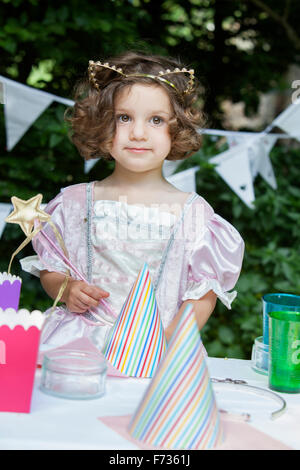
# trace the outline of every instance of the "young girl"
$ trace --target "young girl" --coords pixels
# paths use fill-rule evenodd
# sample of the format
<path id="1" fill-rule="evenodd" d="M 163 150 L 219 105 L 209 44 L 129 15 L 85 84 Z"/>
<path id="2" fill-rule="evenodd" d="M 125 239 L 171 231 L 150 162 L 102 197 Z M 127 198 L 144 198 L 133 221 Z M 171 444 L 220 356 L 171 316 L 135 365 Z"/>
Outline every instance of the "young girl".
<path id="1" fill-rule="evenodd" d="M 154 288 L 159 311 L 168 341 L 187 303 L 193 303 L 200 331 L 213 311 L 217 297 L 229 308 L 236 294 L 231 292 L 239 276 L 245 246 L 238 232 L 226 221 L 216 214 L 207 202 L 199 195 L 178 190 L 163 177 L 162 168 L 165 160 L 185 159 L 201 147 L 201 137 L 197 131 L 202 123 L 202 116 L 195 103 L 197 98 L 194 73 L 173 60 L 162 57 L 129 52 L 104 63 L 90 61 L 87 79 L 78 85 L 71 118 L 72 138 L 80 153 L 86 159 L 101 157 L 115 160 L 115 168 L 110 176 L 100 181 L 70 186 L 62 190 L 47 206 L 46 210 L 60 231 L 68 251 L 69 260 L 74 268 L 70 270 L 70 278 L 60 300 L 66 305 L 58 307 L 49 316 L 42 335 L 42 344 L 57 347 L 84 336 L 89 338 L 99 349 L 103 348 L 108 334 L 141 268 L 147 262 Z M 55 299 L 64 280 L 67 266 L 39 234 L 32 243 L 38 255 L 22 260 L 23 269 L 40 277 L 42 285 L 49 296 Z M 44 229 L 56 244 L 51 228 L 46 225 Z"/>

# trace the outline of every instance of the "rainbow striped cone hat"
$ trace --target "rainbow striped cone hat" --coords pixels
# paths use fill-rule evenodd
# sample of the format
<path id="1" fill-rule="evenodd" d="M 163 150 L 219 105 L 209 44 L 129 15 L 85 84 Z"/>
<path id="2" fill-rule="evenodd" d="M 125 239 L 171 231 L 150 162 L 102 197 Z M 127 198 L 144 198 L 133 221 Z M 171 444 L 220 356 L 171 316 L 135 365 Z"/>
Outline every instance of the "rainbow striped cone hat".
<path id="1" fill-rule="evenodd" d="M 171 449 L 213 449 L 222 443 L 223 435 L 219 414 L 206 363 L 204 349 L 198 329 L 192 305 L 188 305 L 184 311 L 170 342 L 164 359 L 159 366 L 148 388 L 129 425 L 128 430 L 132 437 L 156 447 Z"/>
<path id="2" fill-rule="evenodd" d="M 124 304 L 103 351 L 104 356 L 110 363 L 114 367 L 120 372 L 127 376 L 140 377 L 152 377 L 156 369 L 158 364 L 164 355 L 166 348 L 166 341 L 163 327 L 159 313 L 147 263 L 145 263 L 138 276 Z"/>

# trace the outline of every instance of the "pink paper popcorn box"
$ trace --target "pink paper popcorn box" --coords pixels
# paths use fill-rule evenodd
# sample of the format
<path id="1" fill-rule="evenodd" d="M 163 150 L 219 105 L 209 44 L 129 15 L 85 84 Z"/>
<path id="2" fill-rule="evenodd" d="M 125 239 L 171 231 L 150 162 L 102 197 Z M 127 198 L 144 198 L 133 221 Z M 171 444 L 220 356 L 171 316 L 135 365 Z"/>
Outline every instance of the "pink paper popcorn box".
<path id="1" fill-rule="evenodd" d="M 108 362 L 117 370 L 121 373 L 127 376 L 138 377 L 152 377 L 158 364 L 164 355 L 166 348 L 166 341 L 163 327 L 159 313 L 147 263 L 145 263 L 138 276 L 123 306 L 120 314 L 112 330 L 108 340 L 103 350 L 103 353 Z"/>
<path id="2" fill-rule="evenodd" d="M 18 311 L 20 295 L 22 281 L 20 277 L 16 276 L 4 272 L 0 274 L 0 307 L 4 310 L 8 308 L 12 308 Z"/>
<path id="3" fill-rule="evenodd" d="M 220 445 L 223 439 L 222 425 L 206 363 L 204 349 L 198 329 L 192 306 L 188 305 L 184 311 L 170 342 L 165 356 L 158 368 L 128 427 L 128 431 L 132 437 L 149 445 L 164 449 L 212 449 Z"/>
<path id="4" fill-rule="evenodd" d="M 10 308 L 5 310 L 0 309 L 0 411 L 5 412 L 17 412 L 28 413 L 30 412 L 33 387 L 36 368 L 41 328 L 44 320 L 44 316 L 41 312 L 36 310 L 31 313 L 27 309 L 15 310 Z"/>

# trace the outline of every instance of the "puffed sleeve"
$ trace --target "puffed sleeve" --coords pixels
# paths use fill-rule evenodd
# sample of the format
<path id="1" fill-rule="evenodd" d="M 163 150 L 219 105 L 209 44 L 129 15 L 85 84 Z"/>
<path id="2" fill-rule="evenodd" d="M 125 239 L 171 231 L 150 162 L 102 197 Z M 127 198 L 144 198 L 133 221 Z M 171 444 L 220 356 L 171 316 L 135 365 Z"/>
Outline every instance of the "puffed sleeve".
<path id="1" fill-rule="evenodd" d="M 231 309 L 231 304 L 237 294 L 235 291 L 229 292 L 235 285 L 238 279 L 241 269 L 244 252 L 244 243 L 238 231 L 228 222 L 214 212 L 207 222 L 204 231 L 195 242 L 189 259 L 187 288 L 182 299 L 184 301 L 190 299 L 199 299 L 212 289 L 218 297 L 227 308 Z"/>
<path id="2" fill-rule="evenodd" d="M 45 270 L 66 273 L 66 268 L 62 260 L 55 254 L 53 250 L 49 250 L 48 246 L 44 240 L 42 235 L 38 234 L 32 241 L 33 247 L 37 255 L 27 257 L 20 260 L 21 265 L 23 270 L 39 277 L 41 270 Z M 62 191 L 55 198 L 48 203 L 44 210 L 46 212 L 51 215 L 51 221 L 55 224 L 61 235 L 64 239 L 64 219 L 62 199 Z M 45 224 L 43 229 L 52 240 L 53 242 L 57 244 L 55 236 L 49 224 Z"/>

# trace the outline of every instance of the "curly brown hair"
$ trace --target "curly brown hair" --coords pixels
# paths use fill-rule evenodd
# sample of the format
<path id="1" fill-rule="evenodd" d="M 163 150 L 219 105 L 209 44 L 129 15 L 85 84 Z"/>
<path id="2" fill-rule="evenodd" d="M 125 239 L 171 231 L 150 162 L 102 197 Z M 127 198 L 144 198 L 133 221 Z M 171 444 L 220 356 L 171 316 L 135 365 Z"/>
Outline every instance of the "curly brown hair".
<path id="1" fill-rule="evenodd" d="M 188 94 L 183 93 L 187 86 L 188 79 L 185 74 L 172 74 L 169 80 L 175 85 L 176 89 L 166 83 L 147 77 L 136 76 L 125 77 L 109 69 L 98 66 L 95 70 L 95 78 L 98 90 L 91 83 L 87 74 L 75 87 L 74 99 L 75 103 L 74 107 L 67 110 L 65 120 L 71 124 L 71 139 L 76 146 L 80 154 L 87 160 L 100 157 L 111 160 L 110 150 L 114 136 L 116 127 L 114 108 L 115 96 L 123 89 L 136 83 L 161 86 L 168 94 L 174 114 L 169 123 L 169 131 L 171 138 L 171 149 L 166 159 L 171 160 L 178 160 L 186 158 L 201 148 L 202 137 L 197 130 L 204 125 L 204 116 L 197 103 L 199 85 L 196 83 L 192 92 Z M 161 70 L 183 68 L 182 64 L 171 58 L 129 51 L 107 60 L 110 65 L 122 69 L 125 74 L 136 74 L 141 73 L 145 74 L 158 75 Z"/>

